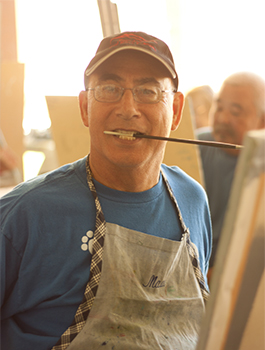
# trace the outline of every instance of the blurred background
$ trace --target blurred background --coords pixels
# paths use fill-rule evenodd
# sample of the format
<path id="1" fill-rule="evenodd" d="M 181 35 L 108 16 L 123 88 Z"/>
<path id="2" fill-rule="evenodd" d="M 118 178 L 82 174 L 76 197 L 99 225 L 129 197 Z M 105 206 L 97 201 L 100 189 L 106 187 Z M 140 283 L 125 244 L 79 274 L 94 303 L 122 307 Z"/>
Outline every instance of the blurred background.
<path id="1" fill-rule="evenodd" d="M 210 87 L 211 95 L 217 92 L 224 79 L 229 75 L 238 71 L 251 71 L 265 78 L 265 52 L 263 43 L 265 30 L 264 12 L 265 6 L 263 0 L 225 0 L 221 1 L 209 0 L 115 0 L 13 0 L 0 0 L 1 34 L 1 107 L 1 149 L 10 148 L 10 152 L 14 152 L 18 159 L 16 167 L 12 171 L 13 180 L 1 176 L 1 186 L 13 185 L 12 181 L 26 180 L 40 173 L 51 170 L 60 165 L 51 127 L 51 120 L 46 96 L 69 96 L 76 97 L 83 88 L 83 73 L 104 35 L 109 31 L 144 31 L 160 38 L 168 44 L 173 54 L 180 81 L 179 89 L 186 95 L 192 90 L 200 86 Z"/>

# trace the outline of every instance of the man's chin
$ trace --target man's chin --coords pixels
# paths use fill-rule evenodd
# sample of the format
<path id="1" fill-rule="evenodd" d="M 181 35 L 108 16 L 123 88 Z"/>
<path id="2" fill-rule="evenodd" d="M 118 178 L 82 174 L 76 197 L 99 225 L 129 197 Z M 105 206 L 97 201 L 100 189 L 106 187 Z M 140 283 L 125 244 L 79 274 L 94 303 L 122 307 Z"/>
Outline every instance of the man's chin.
<path id="1" fill-rule="evenodd" d="M 222 132 L 217 132 L 213 133 L 214 138 L 217 142 L 228 143 L 236 144 L 236 143 L 234 139 L 230 134 Z"/>

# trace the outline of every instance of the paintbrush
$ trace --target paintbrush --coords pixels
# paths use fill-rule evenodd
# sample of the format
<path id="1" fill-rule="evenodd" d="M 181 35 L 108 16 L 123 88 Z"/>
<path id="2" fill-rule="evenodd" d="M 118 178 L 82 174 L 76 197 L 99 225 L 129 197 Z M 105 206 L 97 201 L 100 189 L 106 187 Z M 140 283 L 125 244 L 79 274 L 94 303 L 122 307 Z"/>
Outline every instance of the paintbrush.
<path id="1" fill-rule="evenodd" d="M 107 134 L 111 135 L 128 137 L 135 138 L 142 138 L 158 140 L 175 142 L 192 144 L 199 145 L 215 147 L 234 149 L 242 149 L 243 147 L 242 145 L 238 145 L 234 144 L 219 142 L 212 141 L 198 140 L 187 139 L 177 138 L 164 137 L 160 136 L 155 136 L 142 134 L 135 132 L 128 133 L 107 131 L 104 131 L 104 134 Z"/>

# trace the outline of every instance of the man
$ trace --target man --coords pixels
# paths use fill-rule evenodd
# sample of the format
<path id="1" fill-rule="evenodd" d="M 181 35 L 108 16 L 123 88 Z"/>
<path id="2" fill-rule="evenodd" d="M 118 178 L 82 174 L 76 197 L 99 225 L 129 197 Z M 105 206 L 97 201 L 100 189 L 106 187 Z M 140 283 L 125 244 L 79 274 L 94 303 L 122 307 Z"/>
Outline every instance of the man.
<path id="1" fill-rule="evenodd" d="M 204 129 L 198 130 L 198 138 L 202 140 L 213 140 L 241 145 L 243 144 L 245 133 L 251 130 L 264 128 L 265 118 L 265 81 L 256 75 L 248 72 L 240 72 L 230 76 L 225 80 L 213 105 L 212 116 L 212 129 L 205 131 Z M 202 146 L 200 147 L 206 187 L 207 196 L 208 195 L 213 227 L 213 250 L 210 262 L 210 267 L 214 265 L 214 260 L 222 228 L 227 205 L 229 199 L 230 191 L 240 150 L 215 148 Z"/>
<path id="2" fill-rule="evenodd" d="M 165 43 L 156 38 L 141 32 L 127 32 L 103 39 L 94 57 L 85 71 L 85 90 L 79 94 L 80 109 L 83 122 L 90 129 L 91 139 L 90 156 L 21 185 L 3 199 L 2 208 L 2 332 L 2 349 L 88 349 L 95 349 L 102 346 L 106 349 L 187 349 L 195 349 L 200 324 L 204 310 L 204 301 L 207 297 L 207 272 L 211 249 L 211 225 L 206 195 L 201 186 L 178 168 L 161 165 L 165 149 L 165 142 L 131 137 L 132 132 L 153 135 L 167 136 L 179 125 L 183 103 L 183 95 L 177 91 L 178 79 L 171 53 Z M 122 132 L 126 135 L 121 137 L 104 133 L 104 131 Z"/>

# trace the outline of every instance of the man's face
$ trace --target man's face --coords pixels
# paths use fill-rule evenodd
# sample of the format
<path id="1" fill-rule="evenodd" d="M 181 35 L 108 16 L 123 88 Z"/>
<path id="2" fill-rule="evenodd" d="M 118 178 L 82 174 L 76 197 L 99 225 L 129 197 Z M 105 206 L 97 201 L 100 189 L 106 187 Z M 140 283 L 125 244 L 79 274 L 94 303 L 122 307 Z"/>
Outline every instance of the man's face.
<path id="1" fill-rule="evenodd" d="M 250 130 L 258 128 L 259 119 L 257 114 L 257 110 L 255 106 L 253 89 L 249 86 L 245 85 L 240 86 L 228 84 L 224 84 L 214 105 L 213 126 L 213 133 L 216 141 L 238 144 L 242 144 L 245 133 Z"/>
<path id="2" fill-rule="evenodd" d="M 86 96 L 84 101 L 87 105 L 87 115 L 82 115 L 84 124 L 90 128 L 91 141 L 90 156 L 94 163 L 109 166 L 129 167 L 146 166 L 152 162 L 161 162 L 163 158 L 165 143 L 160 141 L 143 139 L 138 138 L 134 140 L 122 139 L 116 136 L 108 135 L 104 134 L 104 131 L 129 131 L 138 132 L 150 135 L 168 136 L 171 130 L 175 129 L 179 123 L 183 97 L 181 93 L 177 93 L 175 97 L 172 93 L 164 93 L 160 102 L 153 104 L 140 103 L 135 101 L 131 90 L 126 90 L 120 101 L 113 103 L 106 103 L 96 101 L 93 95 L 93 91 L 83 92 Z M 168 90 L 172 91 L 174 89 L 168 72 L 157 60 L 145 54 L 131 51 L 124 51 L 113 56 L 100 66 L 91 76 L 89 80 L 89 87 L 93 88 L 101 84 L 112 84 L 126 88 L 133 88 L 144 83 L 149 81 L 163 90 Z M 178 100 L 177 104 L 174 100 Z"/>

